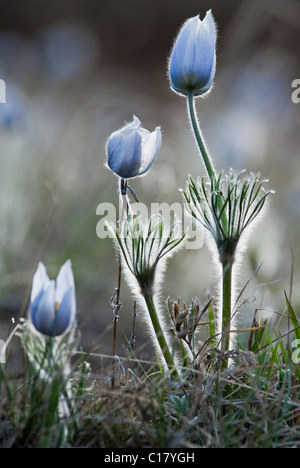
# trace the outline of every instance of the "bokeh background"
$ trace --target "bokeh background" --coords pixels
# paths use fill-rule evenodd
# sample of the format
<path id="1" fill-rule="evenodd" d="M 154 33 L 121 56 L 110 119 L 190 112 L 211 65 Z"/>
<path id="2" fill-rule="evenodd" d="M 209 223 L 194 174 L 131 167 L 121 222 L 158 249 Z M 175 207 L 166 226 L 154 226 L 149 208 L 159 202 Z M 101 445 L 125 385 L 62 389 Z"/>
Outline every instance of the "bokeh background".
<path id="1" fill-rule="evenodd" d="M 300 2 L 295 0 L 75 0 L 20 0 L 8 1 L 0 0 L 0 78 L 6 80 L 7 103 L 0 106 L 0 338 L 6 339 L 11 318 L 17 319 L 26 313 L 33 274 L 39 261 L 43 261 L 52 277 L 56 276 L 61 265 L 69 257 L 72 261 L 77 290 L 78 314 L 82 348 L 109 354 L 112 350 L 112 311 L 109 300 L 117 283 L 117 266 L 115 249 L 110 239 L 99 239 L 96 234 L 97 217 L 96 208 L 102 202 L 113 202 L 117 207 L 117 179 L 105 166 L 105 143 L 110 134 L 137 115 L 148 130 L 160 125 L 163 132 L 163 146 L 151 171 L 147 176 L 133 181 L 132 185 L 141 200 L 147 202 L 181 202 L 180 188 L 184 187 L 189 174 L 195 176 L 203 174 L 203 168 L 187 121 L 185 100 L 170 90 L 167 75 L 167 62 L 174 37 L 185 19 L 200 13 L 202 18 L 211 7 L 218 26 L 218 65 L 213 93 L 197 102 L 199 117 L 205 137 L 218 169 L 258 171 L 270 181 L 268 186 L 276 191 L 264 220 L 253 234 L 239 273 L 240 288 L 244 286 L 258 265 L 263 265 L 242 296 L 248 298 L 242 322 L 250 324 L 256 307 L 272 318 L 284 309 L 284 289 L 289 293 L 292 265 L 294 269 L 292 298 L 296 312 L 300 303 L 299 277 L 300 177 L 300 106 L 291 102 L 292 81 L 300 77 L 299 43 L 300 39 Z M 169 296 L 188 302 L 195 296 L 204 301 L 214 290 L 216 275 L 206 246 L 198 250 L 182 250 L 170 261 L 162 291 L 162 300 Z M 121 316 L 118 326 L 118 353 L 122 355 L 131 331 L 134 298 L 123 282 Z M 148 343 L 141 313 L 137 320 L 136 338 L 139 346 Z M 142 351 L 146 357 L 149 346 Z"/>

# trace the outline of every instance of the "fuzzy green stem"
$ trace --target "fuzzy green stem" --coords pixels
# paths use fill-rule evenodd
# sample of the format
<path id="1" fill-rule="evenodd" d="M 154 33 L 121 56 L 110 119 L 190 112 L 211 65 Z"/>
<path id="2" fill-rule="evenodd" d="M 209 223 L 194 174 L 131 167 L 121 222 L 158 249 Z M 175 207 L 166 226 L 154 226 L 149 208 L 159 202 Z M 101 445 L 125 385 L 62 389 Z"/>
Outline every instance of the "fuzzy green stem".
<path id="1" fill-rule="evenodd" d="M 176 338 L 175 337 L 177 346 L 178 345 L 182 358 L 182 364 L 184 368 L 189 368 L 190 363 L 189 359 L 189 355 L 187 350 L 184 345 L 181 339 L 177 337 Z"/>
<path id="2" fill-rule="evenodd" d="M 232 300 L 232 271 L 233 267 L 232 263 L 225 262 L 227 263 L 222 263 L 222 344 L 221 349 L 225 352 L 229 350 L 230 336 L 231 314 L 232 312 L 231 308 Z"/>
<path id="3" fill-rule="evenodd" d="M 232 278 L 232 264 L 225 262 L 227 263 L 222 263 L 222 336 L 222 351 L 228 351 L 230 339 L 229 340 L 231 313 Z M 209 177 L 211 182 L 211 188 L 213 191 L 213 185 L 215 174 L 211 159 L 205 144 L 198 121 L 194 103 L 194 92 L 192 88 L 187 91 L 187 96 L 189 115 L 192 128 Z M 220 220 L 224 232 L 228 232 L 228 222 L 226 210 L 223 210 Z M 221 210 L 223 203 L 221 190 L 217 194 L 217 204 L 219 209 Z"/>
<path id="4" fill-rule="evenodd" d="M 177 370 L 171 353 L 168 345 L 165 338 L 161 325 L 156 309 L 153 298 L 153 296 L 144 295 L 144 297 L 148 310 L 153 328 L 155 332 L 158 342 L 159 346 L 164 358 L 170 373 L 170 376 L 176 379 L 180 379 L 179 375 Z"/>
<path id="5" fill-rule="evenodd" d="M 212 179 L 214 175 L 214 171 L 212 163 L 209 154 L 202 136 L 200 127 L 198 121 L 194 104 L 194 93 L 193 88 L 189 88 L 187 92 L 187 96 L 189 115 L 191 124 L 194 134 L 196 140 L 206 168 L 208 174 L 210 179 Z"/>

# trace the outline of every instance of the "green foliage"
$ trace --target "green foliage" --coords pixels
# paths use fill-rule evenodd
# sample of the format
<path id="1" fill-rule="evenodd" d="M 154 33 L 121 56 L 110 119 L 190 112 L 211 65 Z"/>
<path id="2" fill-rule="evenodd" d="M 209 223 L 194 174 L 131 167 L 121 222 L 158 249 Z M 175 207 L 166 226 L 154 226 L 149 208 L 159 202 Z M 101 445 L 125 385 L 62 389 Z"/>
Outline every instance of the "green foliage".
<path id="1" fill-rule="evenodd" d="M 267 320 L 259 324 L 255 313 L 246 348 L 225 353 L 214 346 L 213 306 L 211 302 L 203 309 L 195 299 L 189 307 L 169 299 L 169 305 L 177 321 L 177 332 L 186 330 L 189 323 L 193 334 L 197 331 L 196 324 L 202 323 L 205 310 L 210 320 L 202 329 L 209 333 L 207 344 L 194 358 L 194 365 L 185 376 L 184 387 L 171 382 L 157 363 L 144 362 L 138 358 L 138 352 L 122 359 L 122 366 L 125 371 L 114 390 L 109 387 L 109 379 L 93 374 L 85 356 L 74 359 L 74 347 L 67 347 L 68 337 L 64 347 L 70 351 L 68 362 L 74 361 L 68 369 L 57 366 L 51 368 L 51 375 L 41 373 L 41 368 L 28 361 L 23 377 L 16 382 L 7 376 L 7 364 L 0 367 L 0 395 L 2 404 L 0 414 L 0 447 L 90 447 L 101 448 L 144 447 L 161 448 L 174 447 L 181 448 L 188 447 L 231 448 L 300 447 L 300 418 L 299 414 L 300 392 L 299 365 L 292 360 L 291 345 Z M 296 314 L 289 301 L 284 314 L 290 313 L 296 326 Z M 299 328 L 295 327 L 289 330 L 291 338 L 298 337 Z M 223 367 L 222 362 L 229 359 L 233 363 L 228 369 Z M 186 332 L 176 336 L 183 341 L 187 339 Z"/>
<path id="2" fill-rule="evenodd" d="M 216 243 L 222 264 L 226 260 L 232 263 L 238 243 L 242 234 L 260 213 L 265 203 L 268 196 L 272 191 L 265 192 L 263 184 L 268 181 L 264 180 L 260 181 L 259 174 L 252 173 L 248 176 L 242 178 L 242 172 L 237 175 L 230 171 L 228 175 L 213 175 L 209 182 L 204 178 L 199 179 L 197 183 L 191 178 L 187 190 L 183 192 L 185 198 L 187 210 L 196 219 L 211 233 Z"/>
<path id="3" fill-rule="evenodd" d="M 128 268 L 135 277 L 143 293 L 149 295 L 153 294 L 153 286 L 158 265 L 163 258 L 169 256 L 181 243 L 186 235 L 178 235 L 177 230 L 177 223 L 170 221 L 170 226 L 166 226 L 166 224 L 161 216 L 152 217 L 146 226 L 143 222 L 141 217 L 138 212 L 137 214 L 129 215 L 122 224 L 120 229 L 115 229 L 114 233 Z"/>
<path id="4" fill-rule="evenodd" d="M 291 305 L 286 293 L 285 291 L 285 296 L 288 313 L 289 316 L 291 321 L 294 328 L 294 333 L 295 339 L 296 339 L 300 340 L 300 325 L 293 308 Z"/>

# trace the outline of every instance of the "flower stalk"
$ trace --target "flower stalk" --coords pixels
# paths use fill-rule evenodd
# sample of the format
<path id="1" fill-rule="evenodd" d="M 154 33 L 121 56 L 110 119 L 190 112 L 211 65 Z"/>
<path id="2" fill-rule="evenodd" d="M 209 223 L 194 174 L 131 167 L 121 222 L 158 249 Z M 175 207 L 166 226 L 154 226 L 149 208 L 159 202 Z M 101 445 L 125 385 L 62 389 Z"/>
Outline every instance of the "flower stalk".
<path id="1" fill-rule="evenodd" d="M 222 336 L 221 347 L 222 351 L 227 352 L 230 348 L 230 330 L 231 326 L 232 304 L 232 285 L 233 263 L 222 263 Z"/>
<path id="2" fill-rule="evenodd" d="M 153 296 L 149 295 L 145 295 L 144 297 L 147 308 L 150 318 L 157 340 L 159 344 L 160 350 L 163 356 L 169 371 L 170 377 L 179 380 L 180 378 L 178 371 L 176 367 L 168 344 L 167 343 L 161 324 L 155 305 Z"/>
<path id="3" fill-rule="evenodd" d="M 193 88 L 188 88 L 187 91 L 188 113 L 189 113 L 190 121 L 194 134 L 197 143 L 208 175 L 211 180 L 215 173 L 212 162 L 205 144 L 204 139 L 202 135 L 197 116 L 195 108 L 194 99 L 194 92 Z"/>

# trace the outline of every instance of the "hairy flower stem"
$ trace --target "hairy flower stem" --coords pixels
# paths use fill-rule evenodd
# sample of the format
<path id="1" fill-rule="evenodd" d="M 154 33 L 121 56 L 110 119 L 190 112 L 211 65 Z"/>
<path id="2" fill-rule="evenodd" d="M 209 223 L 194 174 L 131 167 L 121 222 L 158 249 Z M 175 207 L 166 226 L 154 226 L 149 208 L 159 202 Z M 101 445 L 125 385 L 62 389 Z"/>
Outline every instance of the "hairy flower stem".
<path id="1" fill-rule="evenodd" d="M 190 88 L 187 93 L 188 107 L 190 120 L 194 135 L 204 162 L 207 172 L 211 182 L 212 187 L 215 175 L 215 171 L 210 157 L 203 138 L 199 124 L 195 108 L 194 99 L 194 93 L 192 88 Z M 226 232 L 228 225 L 227 216 L 224 210 L 221 219 L 222 227 Z M 221 198 L 222 194 L 218 194 L 218 205 L 221 206 L 222 202 Z"/>
<path id="2" fill-rule="evenodd" d="M 232 299 L 232 280 L 233 264 L 227 262 L 222 264 L 222 342 L 221 349 L 225 352 L 229 350 L 230 338 L 230 331 L 231 317 L 232 309 L 231 311 Z"/>
<path id="3" fill-rule="evenodd" d="M 189 88 L 187 92 L 188 110 L 191 124 L 194 134 L 196 140 L 206 168 L 210 181 L 214 175 L 214 171 L 212 163 L 207 149 L 204 140 L 202 136 L 200 127 L 198 121 L 194 104 L 194 92 L 192 88 Z"/>
<path id="4" fill-rule="evenodd" d="M 222 263 L 222 351 L 229 351 L 230 335 L 231 307 L 232 289 L 232 263 L 224 262 L 226 263 Z M 215 172 L 213 167 L 212 162 L 205 144 L 198 121 L 194 103 L 194 93 L 192 88 L 190 88 L 187 93 L 189 115 L 192 128 L 209 177 L 211 182 L 211 187 L 213 191 L 213 184 L 215 176 Z M 225 233 L 228 231 L 228 221 L 226 213 L 224 209 L 220 218 L 220 222 Z M 217 203 L 220 210 L 224 202 L 222 200 L 223 196 L 221 190 L 217 195 Z"/>
<path id="5" fill-rule="evenodd" d="M 164 334 L 156 309 L 154 302 L 153 295 L 144 295 L 144 297 L 150 317 L 151 322 L 156 335 L 159 346 L 170 373 L 171 378 L 181 380 L 177 370 L 171 353 Z"/>

